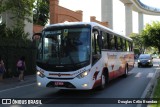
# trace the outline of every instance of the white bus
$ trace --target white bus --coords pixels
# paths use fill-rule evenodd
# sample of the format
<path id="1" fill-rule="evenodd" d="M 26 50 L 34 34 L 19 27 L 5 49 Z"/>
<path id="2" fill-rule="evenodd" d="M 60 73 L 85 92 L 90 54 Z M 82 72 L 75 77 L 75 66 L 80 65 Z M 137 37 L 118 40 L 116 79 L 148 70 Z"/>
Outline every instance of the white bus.
<path id="1" fill-rule="evenodd" d="M 125 78 L 128 74 L 128 71 L 134 67 L 134 56 L 132 44 L 132 40 L 128 37 L 120 35 L 121 34 L 116 33 L 110 29 L 99 24 L 92 22 L 84 23 L 86 22 L 72 22 L 74 23 L 68 22 L 70 23 L 63 23 L 50 25 L 43 29 L 42 33 L 38 34 L 40 37 L 37 55 L 36 67 L 37 71 L 37 82 L 38 86 L 46 87 L 50 87 L 62 89 L 70 89 L 87 90 L 92 89 L 96 87 L 103 89 L 108 82 L 109 81 L 123 75 Z M 36 37 L 37 33 L 33 36 Z"/>

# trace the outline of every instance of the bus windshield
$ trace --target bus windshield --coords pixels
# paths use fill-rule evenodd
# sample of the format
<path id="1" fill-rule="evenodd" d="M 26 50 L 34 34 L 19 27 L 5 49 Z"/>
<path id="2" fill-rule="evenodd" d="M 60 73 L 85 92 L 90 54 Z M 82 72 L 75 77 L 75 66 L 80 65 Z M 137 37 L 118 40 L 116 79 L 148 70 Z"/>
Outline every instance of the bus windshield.
<path id="1" fill-rule="evenodd" d="M 70 28 L 66 27 L 68 28 L 51 29 L 47 29 L 42 32 L 42 41 L 39 46 L 38 49 L 38 59 L 37 61 L 44 64 L 48 64 L 57 67 L 62 67 L 66 65 L 71 65 L 74 67 L 79 64 L 82 64 L 89 61 L 91 52 L 90 51 L 90 28 Z"/>

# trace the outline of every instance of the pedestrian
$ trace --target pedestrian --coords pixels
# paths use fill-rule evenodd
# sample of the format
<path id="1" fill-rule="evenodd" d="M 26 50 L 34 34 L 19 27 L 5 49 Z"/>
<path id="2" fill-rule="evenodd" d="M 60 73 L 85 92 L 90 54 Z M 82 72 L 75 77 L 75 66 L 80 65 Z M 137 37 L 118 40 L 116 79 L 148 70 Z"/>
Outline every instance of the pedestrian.
<path id="1" fill-rule="evenodd" d="M 23 56 L 18 60 L 17 64 L 17 68 L 19 75 L 19 79 L 18 77 L 19 81 L 24 81 L 24 72 L 26 68 L 25 59 L 25 57 Z"/>
<path id="2" fill-rule="evenodd" d="M 0 57 L 0 81 L 4 80 L 3 79 L 3 76 L 6 71 L 4 63 L 1 56 Z"/>

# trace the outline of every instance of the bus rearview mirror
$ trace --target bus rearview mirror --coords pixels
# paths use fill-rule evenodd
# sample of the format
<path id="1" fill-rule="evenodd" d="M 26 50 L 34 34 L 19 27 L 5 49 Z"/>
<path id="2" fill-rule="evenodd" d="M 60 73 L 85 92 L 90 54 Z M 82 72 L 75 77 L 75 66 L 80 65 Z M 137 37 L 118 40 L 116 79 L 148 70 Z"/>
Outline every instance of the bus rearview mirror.
<path id="1" fill-rule="evenodd" d="M 35 40 L 40 40 L 42 33 L 34 33 L 32 39 Z"/>

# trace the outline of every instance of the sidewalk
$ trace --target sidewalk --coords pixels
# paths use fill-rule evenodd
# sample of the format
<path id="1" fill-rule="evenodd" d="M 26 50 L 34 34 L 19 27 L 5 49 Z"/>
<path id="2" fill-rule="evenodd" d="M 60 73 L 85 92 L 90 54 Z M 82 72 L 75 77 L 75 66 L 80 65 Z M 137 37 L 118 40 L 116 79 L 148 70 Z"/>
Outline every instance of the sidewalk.
<path id="1" fill-rule="evenodd" d="M 35 83 L 36 81 L 36 75 L 29 75 L 24 77 L 24 81 L 20 82 L 22 81 L 18 81 L 18 77 L 10 78 L 5 78 L 1 81 L 0 82 L 0 90 L 6 88 L 13 86 L 18 86 L 23 85 L 29 83 Z"/>
<path id="2" fill-rule="evenodd" d="M 142 99 L 145 98 L 152 98 L 154 91 L 154 90 L 156 86 L 157 78 L 160 77 L 160 69 L 159 66 L 156 70 L 156 71 L 152 78 L 148 84 L 141 97 Z M 145 107 L 147 106 L 145 106 L 142 104 L 137 104 L 137 106 L 135 107 Z M 148 104 L 147 107 L 149 107 L 150 107 L 150 104 Z"/>
<path id="3" fill-rule="evenodd" d="M 149 90 L 148 88 L 148 93 L 147 93 L 149 96 L 149 98 L 153 98 L 153 96 L 155 89 L 157 85 L 157 81 L 159 77 L 160 79 L 160 68 L 158 68 L 157 72 L 156 72 L 154 77 L 152 81 L 152 85 L 151 86 Z M 151 107 L 151 104 L 148 104 L 147 107 Z M 159 107 L 157 104 L 156 107 Z"/>

